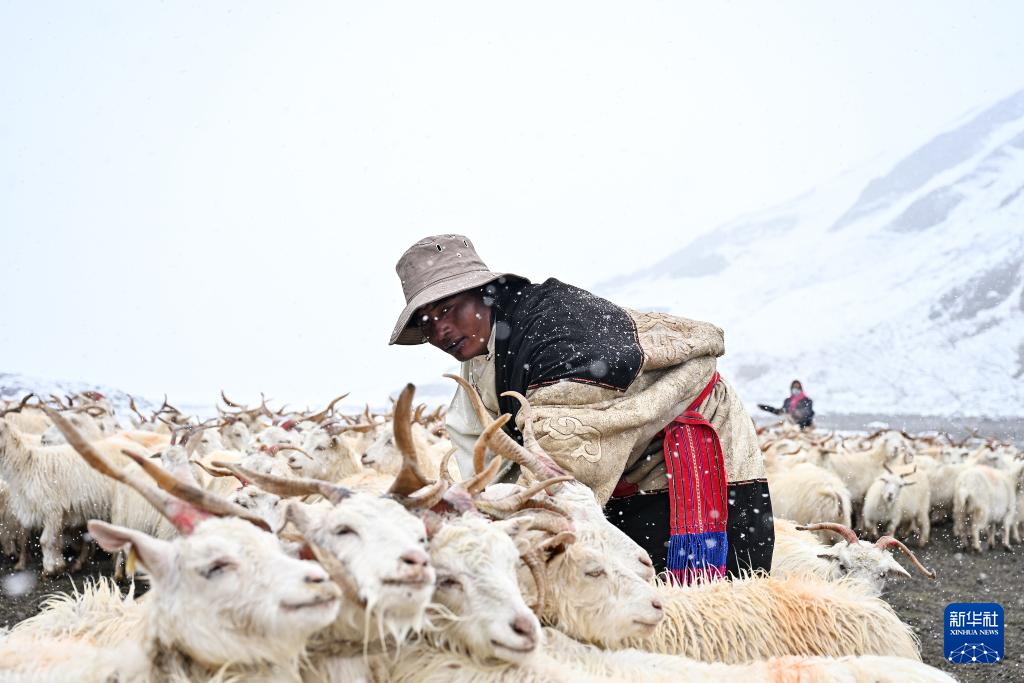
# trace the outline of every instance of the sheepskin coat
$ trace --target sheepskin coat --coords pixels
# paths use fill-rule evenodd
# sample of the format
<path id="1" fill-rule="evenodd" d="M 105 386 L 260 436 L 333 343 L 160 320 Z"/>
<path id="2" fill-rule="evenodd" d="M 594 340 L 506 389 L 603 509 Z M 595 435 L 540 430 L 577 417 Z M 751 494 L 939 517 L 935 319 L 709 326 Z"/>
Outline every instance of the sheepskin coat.
<path id="1" fill-rule="evenodd" d="M 664 460 L 657 448 L 650 448 L 660 430 L 688 407 L 715 375 L 718 357 L 724 354 L 724 333 L 718 326 L 662 313 L 643 313 L 622 308 L 588 292 L 553 279 L 537 284 L 510 277 L 487 292 L 494 314 L 487 354 L 462 363 L 461 374 L 479 390 L 493 416 L 511 412 L 516 419 L 507 425 L 510 434 L 521 441 L 522 418 L 516 401 L 499 395 L 510 389 L 525 394 L 533 407 L 534 425 L 540 444 L 555 461 L 593 489 L 602 503 L 607 501 L 621 476 L 638 485 L 640 491 L 659 491 L 667 488 Z M 752 421 L 728 381 L 721 380 L 698 410 L 718 431 L 724 453 L 727 479 L 731 483 L 765 478 L 764 465 Z M 446 422 L 464 475 L 472 469 L 472 446 L 481 428 L 466 397 L 459 391 L 451 405 Z"/>

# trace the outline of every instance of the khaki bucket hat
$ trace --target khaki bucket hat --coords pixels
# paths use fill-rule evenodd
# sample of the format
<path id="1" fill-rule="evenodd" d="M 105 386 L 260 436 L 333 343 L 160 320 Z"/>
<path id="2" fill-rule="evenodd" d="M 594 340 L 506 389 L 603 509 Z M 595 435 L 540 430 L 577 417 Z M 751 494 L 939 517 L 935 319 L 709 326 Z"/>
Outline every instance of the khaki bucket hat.
<path id="1" fill-rule="evenodd" d="M 440 235 L 423 238 L 407 250 L 398 261 L 396 270 L 401 281 L 407 304 L 401 313 L 390 338 L 389 344 L 413 345 L 427 341 L 416 324 L 410 325 L 410 320 L 417 309 L 461 292 L 481 286 L 510 274 L 490 271 L 480 258 L 469 239 L 461 235 Z"/>

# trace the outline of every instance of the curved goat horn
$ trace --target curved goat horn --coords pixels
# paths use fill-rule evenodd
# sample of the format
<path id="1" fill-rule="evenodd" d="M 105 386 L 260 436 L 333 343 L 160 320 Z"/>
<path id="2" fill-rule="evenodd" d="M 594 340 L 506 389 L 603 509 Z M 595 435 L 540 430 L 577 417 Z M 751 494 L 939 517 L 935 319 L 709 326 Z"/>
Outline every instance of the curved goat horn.
<path id="1" fill-rule="evenodd" d="M 408 383 L 401 393 L 395 405 L 394 417 L 392 422 L 395 443 L 402 456 L 402 463 L 401 468 L 387 493 L 400 496 L 407 496 L 431 484 L 419 469 L 417 449 L 412 436 L 411 421 L 411 405 L 415 390 L 414 385 Z"/>
<path id="2" fill-rule="evenodd" d="M 0 412 L 0 417 L 4 416 L 11 413 L 19 413 L 26 407 L 27 403 L 34 395 L 33 393 L 29 393 L 18 403 L 16 407 L 12 408 L 7 408 L 1 411 Z"/>
<path id="3" fill-rule="evenodd" d="M 914 565 L 919 571 L 930 579 L 934 580 L 936 576 L 935 572 L 924 567 L 913 552 L 903 543 L 897 539 L 891 536 L 883 536 L 876 541 L 875 546 L 883 550 L 892 547 L 896 547 L 909 557 Z"/>
<path id="4" fill-rule="evenodd" d="M 530 607 L 538 618 L 542 618 L 543 613 L 546 606 L 548 589 L 546 569 L 545 565 L 539 554 L 533 551 L 525 551 L 520 554 L 520 558 L 529 570 L 533 578 L 535 585 L 537 597 L 536 603 Z"/>
<path id="5" fill-rule="evenodd" d="M 85 438 L 70 422 L 56 411 L 43 404 L 42 410 L 64 435 L 68 442 L 90 466 L 106 476 L 125 484 L 137 492 L 169 521 L 184 536 L 192 532 L 196 524 L 212 515 L 185 501 L 177 499 L 155 486 L 136 471 L 130 471 L 117 466 L 91 444 Z"/>
<path id="6" fill-rule="evenodd" d="M 835 430 L 833 430 L 820 439 L 815 440 L 811 438 L 811 442 L 815 445 L 821 445 L 832 439 L 835 435 Z"/>
<path id="7" fill-rule="evenodd" d="M 143 423 L 152 421 L 148 419 L 138 410 L 134 397 L 129 396 L 129 407 L 140 419 Z"/>
<path id="8" fill-rule="evenodd" d="M 333 399 L 323 411 L 310 416 L 303 417 L 301 421 L 311 421 L 319 423 L 333 410 L 335 404 L 348 396 L 350 392 L 348 392 Z"/>
<path id="9" fill-rule="evenodd" d="M 276 455 L 281 451 L 289 451 L 287 450 L 296 451 L 302 453 L 308 457 L 312 458 L 312 456 L 306 451 L 303 448 L 287 444 L 276 444 L 267 448 L 267 452 L 271 455 Z"/>
<path id="10" fill-rule="evenodd" d="M 240 409 L 244 409 L 245 406 L 232 401 L 227 398 L 223 389 L 222 389 L 220 393 L 221 398 L 224 403 L 228 406 L 234 408 Z"/>
<path id="11" fill-rule="evenodd" d="M 337 557 L 316 543 L 306 539 L 306 542 L 318 563 L 323 567 L 330 577 L 341 589 L 345 597 L 353 603 L 361 607 L 365 607 L 367 603 L 366 599 L 361 596 L 355 583 L 348 571 Z"/>
<path id="12" fill-rule="evenodd" d="M 547 538 L 536 545 L 530 552 L 539 552 L 557 548 L 568 545 L 576 541 L 575 533 L 571 531 L 564 531 Z"/>
<path id="13" fill-rule="evenodd" d="M 514 391 L 506 391 L 501 395 L 515 398 L 520 404 L 520 411 L 523 415 L 524 420 L 523 433 L 524 444 L 525 448 L 538 458 L 545 467 L 550 470 L 549 476 L 557 476 L 567 474 L 564 469 L 555 463 L 539 444 L 534 431 L 532 408 L 527 398 L 518 392 Z"/>
<path id="14" fill-rule="evenodd" d="M 573 480 L 573 476 L 565 475 L 566 476 L 552 478 L 535 484 L 527 489 L 513 493 L 496 500 L 477 500 L 477 507 L 482 511 L 496 518 L 505 518 L 523 509 L 531 507 L 550 511 L 568 517 L 568 513 L 556 505 L 544 500 L 532 500 L 533 496 L 551 486 Z"/>
<path id="15" fill-rule="evenodd" d="M 265 474 L 250 470 L 237 464 L 214 460 L 211 464 L 215 467 L 229 471 L 237 477 L 243 478 L 256 485 L 267 492 L 284 497 L 303 496 L 317 494 L 321 495 L 331 503 L 337 505 L 352 494 L 351 490 L 322 480 L 300 477 L 282 477 L 270 474 Z"/>
<path id="16" fill-rule="evenodd" d="M 512 417 L 507 414 L 503 414 L 484 429 L 474 446 L 473 457 L 474 472 L 482 472 L 485 468 L 485 460 L 486 452 L 489 440 L 496 430 L 501 428 Z M 500 456 L 495 458 L 500 460 Z"/>
<path id="17" fill-rule="evenodd" d="M 489 464 L 470 479 L 465 481 L 462 485 L 471 496 L 475 496 L 482 492 L 491 482 L 497 474 L 502 464 L 502 458 L 496 455 Z M 483 434 L 480 438 L 484 438 Z"/>
<path id="18" fill-rule="evenodd" d="M 851 545 L 859 543 L 859 539 L 855 532 L 847 526 L 837 523 L 825 522 L 806 525 L 801 525 L 794 527 L 798 530 L 807 531 L 812 531 L 827 530 L 832 531 L 840 535 Z"/>
<path id="19" fill-rule="evenodd" d="M 491 436 L 490 447 L 494 452 L 518 464 L 539 479 L 544 479 L 554 476 L 560 476 L 567 473 L 548 458 L 540 459 L 538 455 L 518 443 L 503 430 L 498 430 Z M 483 405 L 479 395 L 469 382 L 457 375 L 447 374 L 443 376 L 457 382 L 466 393 L 479 419 L 481 426 L 485 427 L 491 423 L 492 419 Z"/>
<path id="20" fill-rule="evenodd" d="M 216 516 L 233 516 L 238 517 L 270 532 L 271 530 L 265 520 L 239 505 L 218 496 L 199 487 L 181 480 L 145 456 L 124 449 L 122 452 L 136 462 L 156 483 L 161 489 L 199 509 Z"/>

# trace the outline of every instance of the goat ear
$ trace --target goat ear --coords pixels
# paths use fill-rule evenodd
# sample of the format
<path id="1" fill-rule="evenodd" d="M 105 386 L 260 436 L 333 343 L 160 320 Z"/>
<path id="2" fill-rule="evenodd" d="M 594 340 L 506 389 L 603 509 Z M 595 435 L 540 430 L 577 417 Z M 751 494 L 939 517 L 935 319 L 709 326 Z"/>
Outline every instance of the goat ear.
<path id="1" fill-rule="evenodd" d="M 314 526 L 314 522 L 309 508 L 306 504 L 296 501 L 288 501 L 284 520 L 292 522 L 302 535 L 305 536 L 311 531 Z"/>
<path id="2" fill-rule="evenodd" d="M 491 523 L 499 528 L 514 539 L 522 532 L 528 528 L 533 520 L 529 516 L 513 517 L 505 520 L 495 521 Z"/>
<path id="3" fill-rule="evenodd" d="M 911 578 L 911 574 L 894 560 L 891 565 L 886 567 L 886 576 L 890 578 L 898 577 Z"/>
<path id="4" fill-rule="evenodd" d="M 90 520 L 87 524 L 88 531 L 96 542 L 107 552 L 114 553 L 123 550 L 133 549 L 139 560 L 153 578 L 158 582 L 169 574 L 173 565 L 175 552 L 170 542 L 154 538 L 140 531 L 110 524 L 97 520 Z"/>
<path id="5" fill-rule="evenodd" d="M 438 514 L 430 510 L 425 510 L 419 515 L 424 525 L 428 539 L 433 538 L 440 530 L 443 524 L 443 518 Z"/>

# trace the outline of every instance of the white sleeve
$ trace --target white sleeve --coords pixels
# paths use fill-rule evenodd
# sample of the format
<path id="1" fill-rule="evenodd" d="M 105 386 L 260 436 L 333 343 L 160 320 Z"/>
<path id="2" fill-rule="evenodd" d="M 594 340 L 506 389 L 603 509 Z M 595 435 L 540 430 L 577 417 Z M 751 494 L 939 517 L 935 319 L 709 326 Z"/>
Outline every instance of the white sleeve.
<path id="1" fill-rule="evenodd" d="M 446 417 L 446 422 L 449 438 L 456 451 L 455 458 L 464 479 L 472 476 L 474 472 L 472 457 L 474 445 L 482 431 L 480 423 L 465 392 L 459 387 L 451 402 Z M 461 364 L 460 375 L 469 382 L 466 362 Z"/>

